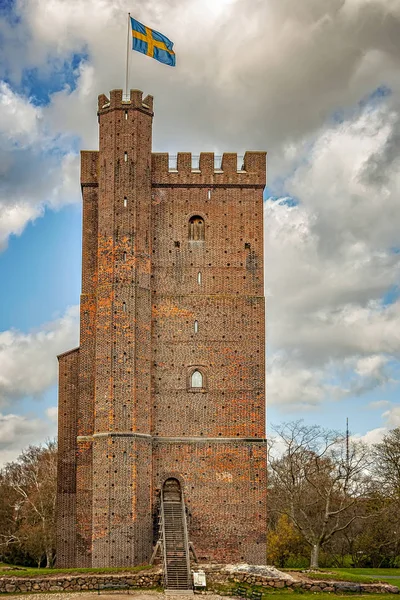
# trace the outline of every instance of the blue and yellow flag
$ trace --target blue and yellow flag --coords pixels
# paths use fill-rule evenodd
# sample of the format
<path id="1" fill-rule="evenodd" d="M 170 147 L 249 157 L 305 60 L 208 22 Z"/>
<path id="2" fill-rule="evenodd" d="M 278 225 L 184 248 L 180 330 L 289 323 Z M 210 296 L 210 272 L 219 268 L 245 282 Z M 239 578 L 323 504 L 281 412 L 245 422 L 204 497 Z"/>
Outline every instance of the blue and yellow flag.
<path id="1" fill-rule="evenodd" d="M 160 33 L 145 26 L 133 18 L 131 16 L 132 39 L 132 49 L 145 54 L 161 62 L 170 66 L 176 66 L 175 55 L 173 49 L 173 44 L 167 37 Z"/>

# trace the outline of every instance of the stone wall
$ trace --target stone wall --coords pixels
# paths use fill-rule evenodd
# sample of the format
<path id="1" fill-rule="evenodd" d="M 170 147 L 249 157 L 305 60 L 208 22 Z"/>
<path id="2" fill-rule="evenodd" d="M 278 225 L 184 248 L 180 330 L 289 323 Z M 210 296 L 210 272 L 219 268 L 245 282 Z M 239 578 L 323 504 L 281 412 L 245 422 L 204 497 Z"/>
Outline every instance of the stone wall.
<path id="1" fill-rule="evenodd" d="M 299 580 L 289 576 L 285 579 L 245 573 L 230 573 L 223 570 L 225 569 L 215 569 L 215 567 L 205 567 L 202 569 L 206 572 L 207 584 L 208 588 L 212 589 L 214 584 L 246 584 L 260 587 L 280 589 L 286 588 L 294 590 L 300 589 L 312 592 L 330 592 L 341 593 L 346 592 L 369 593 L 399 593 L 399 589 L 395 586 L 381 583 L 371 584 L 363 584 L 340 581 L 321 581 Z"/>
<path id="2" fill-rule="evenodd" d="M 153 588 L 162 586 L 162 573 L 158 571 L 149 573 L 115 574 L 116 575 L 106 574 L 91 574 L 67 575 L 54 576 L 38 578 L 12 577 L 0 577 L 0 593 L 42 592 L 57 591 L 82 591 L 104 589 Z"/>
<path id="3" fill-rule="evenodd" d="M 0 577 L 0 593 L 42 592 L 57 591 L 82 591 L 104 589 L 119 589 L 138 588 L 149 589 L 163 586 L 163 576 L 160 569 L 155 569 L 149 572 L 110 574 L 89 574 L 50 576 L 38 578 L 14 577 Z M 194 568 L 202 568 L 206 573 L 208 590 L 212 590 L 222 585 L 243 584 L 260 587 L 279 589 L 287 588 L 293 590 L 300 589 L 312 592 L 330 592 L 341 593 L 346 592 L 369 593 L 399 593 L 399 589 L 395 586 L 380 583 L 372 584 L 362 584 L 338 581 L 321 581 L 299 580 L 287 575 L 282 574 L 282 578 L 257 575 L 246 573 L 235 573 L 229 572 L 222 566 L 199 565 Z"/>

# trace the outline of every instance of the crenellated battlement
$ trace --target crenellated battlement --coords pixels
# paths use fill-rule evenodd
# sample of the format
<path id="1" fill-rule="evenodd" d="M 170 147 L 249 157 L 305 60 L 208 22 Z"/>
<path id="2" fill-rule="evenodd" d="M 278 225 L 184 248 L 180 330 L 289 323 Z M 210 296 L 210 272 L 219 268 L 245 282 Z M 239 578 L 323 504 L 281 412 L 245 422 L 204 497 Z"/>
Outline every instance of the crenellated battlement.
<path id="1" fill-rule="evenodd" d="M 143 100 L 143 92 L 136 89 L 131 89 L 130 92 L 129 98 L 124 97 L 122 89 L 117 89 L 110 91 L 109 98 L 104 94 L 98 95 L 98 115 L 102 114 L 110 110 L 121 109 L 126 110 L 133 109 L 137 109 L 153 114 L 153 96 L 147 95 Z"/>
<path id="2" fill-rule="evenodd" d="M 235 186 L 264 187 L 266 183 L 266 152 L 256 151 L 247 151 L 244 156 L 242 169 L 238 170 L 236 153 L 224 153 L 221 162 L 221 168 L 215 168 L 215 158 L 213 152 L 204 152 L 200 154 L 198 168 L 192 168 L 192 154 L 187 152 L 177 153 L 176 168 L 170 169 L 170 157 L 168 153 L 152 153 L 152 187 L 187 186 Z"/>

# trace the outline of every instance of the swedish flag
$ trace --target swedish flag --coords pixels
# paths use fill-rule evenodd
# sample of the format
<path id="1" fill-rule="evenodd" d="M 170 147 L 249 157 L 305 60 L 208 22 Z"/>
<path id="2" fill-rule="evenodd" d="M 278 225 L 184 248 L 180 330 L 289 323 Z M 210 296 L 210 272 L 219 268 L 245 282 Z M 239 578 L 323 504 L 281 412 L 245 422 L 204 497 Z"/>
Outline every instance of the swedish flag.
<path id="1" fill-rule="evenodd" d="M 131 17 L 132 39 L 132 49 L 145 54 L 157 60 L 162 63 L 172 66 L 176 64 L 174 51 L 172 50 L 173 44 L 167 37 L 160 33 L 145 26 L 133 18 Z"/>

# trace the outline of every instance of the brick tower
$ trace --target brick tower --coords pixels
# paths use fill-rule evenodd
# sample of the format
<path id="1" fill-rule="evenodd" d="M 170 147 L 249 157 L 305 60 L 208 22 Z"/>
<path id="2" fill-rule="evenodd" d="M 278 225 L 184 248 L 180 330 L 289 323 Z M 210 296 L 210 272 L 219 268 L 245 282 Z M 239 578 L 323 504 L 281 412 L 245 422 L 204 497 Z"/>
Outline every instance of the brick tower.
<path id="1" fill-rule="evenodd" d="M 132 89 L 129 101 L 123 101 L 121 89 L 99 97 L 99 151 L 81 152 L 81 180 L 83 200 L 83 242 L 80 347 L 59 356 L 59 445 L 57 538 L 57 566 L 132 566 L 148 562 L 158 535 L 154 523 L 160 506 L 160 493 L 166 481 L 177 481 L 185 500 L 188 533 L 201 561 L 265 563 L 266 483 L 263 258 L 263 191 L 265 184 L 266 152 L 246 152 L 242 169 L 237 171 L 237 154 L 223 154 L 221 169 L 215 169 L 213 153 L 201 153 L 198 168 L 193 169 L 191 153 L 178 153 L 176 169 L 170 170 L 168 154 L 151 154 L 153 98 L 142 99 L 142 92 Z"/>

